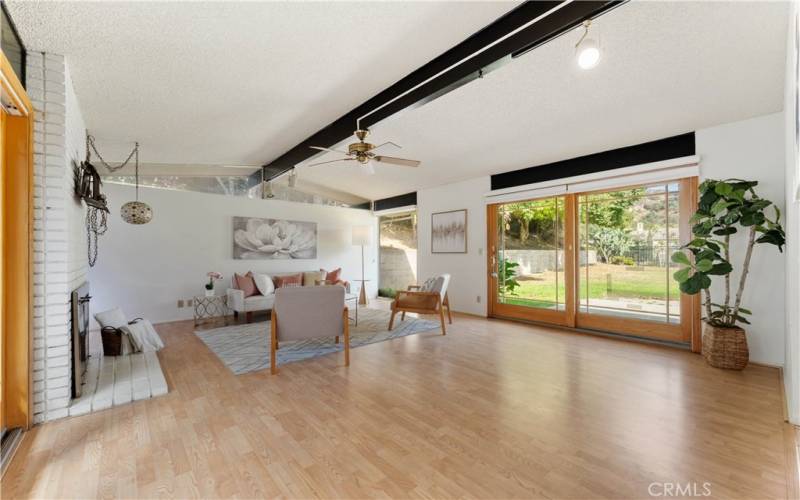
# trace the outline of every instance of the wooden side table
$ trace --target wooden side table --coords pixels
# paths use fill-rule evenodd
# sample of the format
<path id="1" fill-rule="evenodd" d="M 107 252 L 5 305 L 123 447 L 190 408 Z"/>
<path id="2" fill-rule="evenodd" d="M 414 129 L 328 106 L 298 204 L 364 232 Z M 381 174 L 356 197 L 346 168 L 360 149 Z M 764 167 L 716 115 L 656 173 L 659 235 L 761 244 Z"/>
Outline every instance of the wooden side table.
<path id="1" fill-rule="evenodd" d="M 227 303 L 227 296 L 218 296 L 194 296 L 193 300 L 194 312 L 194 325 L 197 326 L 204 320 L 214 320 L 222 318 L 226 327 L 227 325 L 228 310 Z"/>

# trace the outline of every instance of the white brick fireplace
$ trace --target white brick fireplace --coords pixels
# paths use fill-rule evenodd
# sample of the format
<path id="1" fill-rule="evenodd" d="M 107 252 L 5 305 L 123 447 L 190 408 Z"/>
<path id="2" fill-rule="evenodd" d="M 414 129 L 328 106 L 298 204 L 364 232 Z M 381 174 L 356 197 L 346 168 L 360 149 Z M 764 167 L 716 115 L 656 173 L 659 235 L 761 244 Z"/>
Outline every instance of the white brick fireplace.
<path id="1" fill-rule="evenodd" d="M 35 111 L 34 138 L 34 310 L 33 373 L 34 423 L 68 416 L 71 393 L 71 372 L 70 291 L 85 281 L 88 273 L 84 206 L 73 197 L 73 161 L 80 162 L 85 155 L 85 128 L 64 57 L 59 55 L 29 52 L 27 57 L 26 86 Z"/>

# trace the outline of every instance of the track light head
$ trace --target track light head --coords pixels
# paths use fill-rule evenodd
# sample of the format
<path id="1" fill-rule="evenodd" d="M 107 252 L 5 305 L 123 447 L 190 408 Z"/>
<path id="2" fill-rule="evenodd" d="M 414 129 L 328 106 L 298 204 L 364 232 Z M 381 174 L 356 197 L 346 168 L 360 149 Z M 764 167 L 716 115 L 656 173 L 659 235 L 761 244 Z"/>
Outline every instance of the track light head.
<path id="1" fill-rule="evenodd" d="M 583 69 L 589 69 L 593 68 L 598 64 L 601 57 L 601 53 L 599 43 L 595 40 L 587 37 L 591 23 L 592 21 L 588 20 L 583 22 L 584 31 L 583 35 L 575 46 L 576 58 L 579 67 Z"/>

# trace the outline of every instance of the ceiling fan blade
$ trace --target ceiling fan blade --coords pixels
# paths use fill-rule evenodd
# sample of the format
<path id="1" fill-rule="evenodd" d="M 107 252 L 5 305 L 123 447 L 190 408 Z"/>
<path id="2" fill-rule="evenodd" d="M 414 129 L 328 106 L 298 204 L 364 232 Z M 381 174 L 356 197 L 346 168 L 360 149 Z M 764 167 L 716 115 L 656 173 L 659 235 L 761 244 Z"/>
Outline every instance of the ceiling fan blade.
<path id="1" fill-rule="evenodd" d="M 342 161 L 348 161 L 355 160 L 352 158 L 341 158 L 339 159 L 332 160 L 321 162 L 315 163 L 307 165 L 305 166 L 310 167 L 315 166 L 332 163 Z"/>
<path id="2" fill-rule="evenodd" d="M 348 155 L 349 153 L 344 151 L 321 147 L 314 146 L 310 146 L 311 149 L 314 149 L 322 151 L 339 153 L 342 154 Z"/>
<path id="3" fill-rule="evenodd" d="M 385 163 L 404 166 L 414 167 L 418 167 L 421 163 L 420 161 L 400 158 L 391 157 L 387 156 L 375 156 L 374 160 Z"/>
<path id="4" fill-rule="evenodd" d="M 399 149 L 402 149 L 402 146 L 393 142 L 389 141 L 383 143 L 372 148 L 371 151 L 373 151 L 377 149 L 387 145 L 391 145 Z"/>

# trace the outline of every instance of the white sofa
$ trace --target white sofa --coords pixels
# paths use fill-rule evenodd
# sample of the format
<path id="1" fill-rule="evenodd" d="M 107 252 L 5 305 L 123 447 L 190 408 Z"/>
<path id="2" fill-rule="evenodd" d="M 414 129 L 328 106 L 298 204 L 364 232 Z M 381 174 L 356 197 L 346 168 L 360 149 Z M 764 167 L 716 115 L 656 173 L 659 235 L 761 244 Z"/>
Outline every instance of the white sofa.
<path id="1" fill-rule="evenodd" d="M 258 312 L 272 310 L 275 298 L 274 290 L 270 293 L 263 295 L 259 294 L 245 297 L 243 291 L 236 288 L 235 276 L 231 281 L 231 288 L 227 288 L 227 304 L 230 309 L 234 311 L 234 316 L 238 318 L 239 313 L 244 313 L 248 322 L 250 321 L 253 312 Z M 302 270 L 294 273 L 282 273 L 268 275 L 272 278 L 279 276 L 285 276 L 299 274 L 304 274 Z M 346 293 L 350 293 L 350 284 L 346 281 L 339 281 L 346 288 Z"/>

